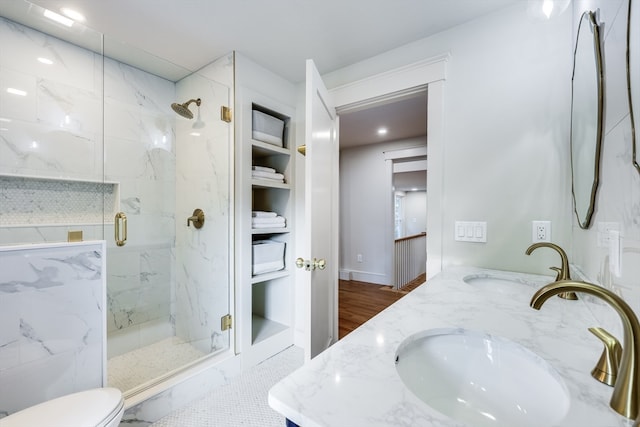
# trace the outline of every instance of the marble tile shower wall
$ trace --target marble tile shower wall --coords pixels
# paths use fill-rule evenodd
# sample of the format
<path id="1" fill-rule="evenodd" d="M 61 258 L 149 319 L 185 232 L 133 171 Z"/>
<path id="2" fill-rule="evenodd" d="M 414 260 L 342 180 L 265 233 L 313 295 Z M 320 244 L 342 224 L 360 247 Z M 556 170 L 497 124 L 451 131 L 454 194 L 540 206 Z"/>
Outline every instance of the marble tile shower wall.
<path id="1" fill-rule="evenodd" d="M 12 95 L 3 91 L 0 97 L 0 174 L 95 181 L 102 181 L 102 60 L 100 55 L 79 48 L 0 17 L 0 81 L 4 87 L 18 88 L 26 92 L 26 96 Z M 25 227 L 0 227 L 0 243 L 65 241 L 68 228 L 56 221 L 58 225 L 54 227 L 33 226 Z M 96 226 L 94 221 L 92 225 L 86 225 L 85 239 L 102 239 L 102 226 Z M 4 225 L 12 208 L 7 193 L 3 192 L 4 203 L 0 204 L 0 218 Z M 90 203 L 93 208 L 102 209 L 102 200 L 93 198 Z M 41 63 L 37 58 L 55 59 L 52 64 Z M 25 210 L 29 212 L 37 211 L 37 207 Z M 17 207 L 17 211 L 26 211 L 21 207 Z M 29 218 L 33 222 L 46 223 Z M 59 184 L 58 189 L 65 187 Z"/>
<path id="2" fill-rule="evenodd" d="M 103 317 L 105 307 L 104 242 L 83 242 L 85 243 L 8 246 L 0 247 L 0 397 L 0 417 L 62 395 L 104 385 L 104 348 L 105 342 Z"/>
<path id="3" fill-rule="evenodd" d="M 175 273 L 175 191 L 176 162 L 175 153 L 175 115 L 170 107 L 176 96 L 174 83 L 113 60 L 105 59 L 105 179 L 120 183 L 120 208 L 128 217 L 128 240 L 126 246 L 118 247 L 108 238 L 113 235 L 112 225 L 108 225 L 105 231 L 109 245 L 108 269 L 109 273 L 108 304 L 109 358 L 175 334 L 173 310 Z"/>
<path id="4" fill-rule="evenodd" d="M 82 229 L 85 240 L 106 239 L 109 253 L 108 330 L 114 339 L 108 348 L 111 356 L 173 334 L 172 294 L 175 235 L 174 209 L 175 203 L 175 117 L 169 106 L 175 99 L 174 83 L 110 59 L 73 45 L 0 17 L 0 82 L 25 89 L 30 96 L 23 97 L 0 93 L 0 116 L 3 120 L 0 133 L 0 175 L 52 178 L 53 192 L 61 189 L 58 179 L 84 181 L 105 181 L 117 183 L 119 194 L 115 207 L 127 215 L 129 232 L 126 247 L 116 247 L 112 237 L 114 232 L 112 223 L 103 228 L 101 221 L 70 224 L 38 221 L 21 226 L 0 226 L 0 244 L 66 241 L 67 230 Z M 54 58 L 54 64 L 48 66 L 35 60 L 39 57 Z M 5 208 L 0 208 L 0 219 Z"/>

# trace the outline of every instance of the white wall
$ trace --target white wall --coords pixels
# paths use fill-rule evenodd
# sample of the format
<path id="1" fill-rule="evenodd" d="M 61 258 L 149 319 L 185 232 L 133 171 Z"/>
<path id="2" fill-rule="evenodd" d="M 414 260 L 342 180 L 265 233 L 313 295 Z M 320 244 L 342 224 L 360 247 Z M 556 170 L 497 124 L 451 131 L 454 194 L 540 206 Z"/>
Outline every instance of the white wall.
<path id="1" fill-rule="evenodd" d="M 388 240 L 388 230 L 393 228 L 393 202 L 391 170 L 385 162 L 384 151 L 396 150 L 424 145 L 424 138 L 414 138 L 398 141 L 361 146 L 342 150 L 340 156 L 340 268 L 341 274 L 350 273 L 352 280 L 356 280 L 388 285 L 393 283 L 392 274 L 393 242 Z M 362 262 L 358 262 L 357 254 L 362 254 Z"/>
<path id="2" fill-rule="evenodd" d="M 572 56 L 571 45 L 571 12 L 549 21 L 537 20 L 526 14 L 526 2 L 513 7 L 404 46 L 324 76 L 328 87 L 334 87 L 448 52 L 451 56 L 444 86 L 444 159 L 442 183 L 442 212 L 428 212 L 442 217 L 442 229 L 429 229 L 428 234 L 443 233 L 442 266 L 462 264 L 548 274 L 547 268 L 559 262 L 556 253 L 542 252 L 528 258 L 524 252 L 531 242 L 531 221 L 541 219 L 553 221 L 553 241 L 565 247 L 570 245 L 571 210 L 568 137 Z M 454 220 L 475 220 L 488 222 L 488 242 L 483 244 L 455 242 L 453 236 Z"/>

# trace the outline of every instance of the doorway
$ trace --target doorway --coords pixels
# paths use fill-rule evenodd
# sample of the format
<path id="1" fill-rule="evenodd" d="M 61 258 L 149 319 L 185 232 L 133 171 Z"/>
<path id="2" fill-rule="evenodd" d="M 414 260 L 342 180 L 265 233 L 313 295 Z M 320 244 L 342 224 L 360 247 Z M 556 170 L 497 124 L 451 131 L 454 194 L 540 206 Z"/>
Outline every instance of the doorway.
<path id="1" fill-rule="evenodd" d="M 426 164 L 425 159 L 427 138 L 427 92 L 425 87 L 408 96 L 359 109 L 339 112 L 340 118 L 340 278 L 384 285 L 393 285 L 394 259 L 394 181 L 404 193 L 419 190 L 426 192 Z M 414 215 L 416 227 L 426 228 L 426 201 L 420 220 Z M 417 168 L 422 168 L 422 179 Z"/>
<path id="2" fill-rule="evenodd" d="M 389 103 L 409 96 L 414 93 L 427 89 L 427 137 L 429 164 L 429 179 L 427 183 L 429 214 L 427 218 L 427 229 L 431 232 L 426 244 L 430 256 L 427 265 L 427 274 L 435 274 L 441 270 L 442 260 L 442 206 L 443 160 L 444 155 L 443 144 L 443 128 L 444 86 L 448 53 L 414 63 L 376 75 L 357 80 L 330 90 L 332 102 L 341 118 L 346 112 L 355 112 L 373 106 Z M 391 173 L 389 173 L 387 183 L 389 199 L 392 200 L 392 184 Z M 387 224 L 391 223 L 393 216 L 390 202 L 389 208 L 385 213 L 388 219 Z M 389 226 L 385 228 L 389 234 L 388 242 L 393 240 L 393 227 Z M 299 330 L 303 331 L 310 326 L 302 324 Z M 335 263 L 333 268 L 338 269 L 339 263 Z M 301 302 L 307 301 L 303 294 Z M 341 162 L 345 158 L 343 150 Z"/>

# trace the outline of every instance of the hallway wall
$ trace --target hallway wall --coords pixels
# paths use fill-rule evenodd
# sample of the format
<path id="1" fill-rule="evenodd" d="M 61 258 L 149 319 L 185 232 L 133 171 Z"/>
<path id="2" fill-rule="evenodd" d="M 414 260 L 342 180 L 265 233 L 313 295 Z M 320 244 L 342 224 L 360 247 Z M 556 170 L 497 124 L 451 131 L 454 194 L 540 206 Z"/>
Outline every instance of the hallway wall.
<path id="1" fill-rule="evenodd" d="M 393 242 L 386 237 L 394 235 L 386 231 L 393 228 L 393 205 L 392 178 L 385 162 L 384 151 L 395 150 L 425 145 L 424 138 L 413 138 L 404 140 L 353 147 L 340 152 L 340 265 L 341 279 L 349 276 L 354 280 L 389 285 L 393 283 L 392 273 Z M 357 254 L 362 255 L 362 262 L 358 261 Z"/>

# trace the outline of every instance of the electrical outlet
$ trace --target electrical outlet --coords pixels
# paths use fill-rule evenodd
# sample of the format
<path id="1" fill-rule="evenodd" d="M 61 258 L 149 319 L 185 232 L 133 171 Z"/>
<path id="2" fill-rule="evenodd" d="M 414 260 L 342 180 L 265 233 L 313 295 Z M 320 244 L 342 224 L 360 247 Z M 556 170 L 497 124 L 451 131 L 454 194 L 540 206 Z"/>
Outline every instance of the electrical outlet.
<path id="1" fill-rule="evenodd" d="M 532 243 L 541 242 L 551 242 L 551 221 L 532 221 Z"/>
<path id="2" fill-rule="evenodd" d="M 363 258 L 362 254 L 357 254 L 357 262 L 361 263 L 362 261 L 363 263 Z"/>

